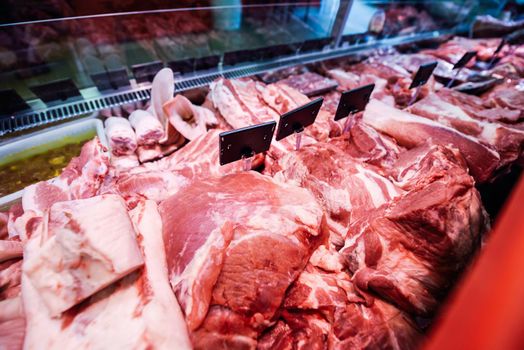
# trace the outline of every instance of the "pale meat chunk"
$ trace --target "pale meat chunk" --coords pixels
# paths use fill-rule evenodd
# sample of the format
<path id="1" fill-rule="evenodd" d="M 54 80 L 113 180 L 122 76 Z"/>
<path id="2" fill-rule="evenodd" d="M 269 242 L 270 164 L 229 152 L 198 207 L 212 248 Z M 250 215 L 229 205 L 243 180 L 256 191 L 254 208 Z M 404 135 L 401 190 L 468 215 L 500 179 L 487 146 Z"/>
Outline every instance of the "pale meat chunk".
<path id="1" fill-rule="evenodd" d="M 169 285 L 162 236 L 162 223 L 155 204 L 149 201 L 140 202 L 130 214 L 136 231 L 138 244 L 145 261 L 145 267 L 140 268 L 92 296 L 77 306 L 67 311 L 57 318 L 51 318 L 38 291 L 24 273 L 22 283 L 22 293 L 27 321 L 27 332 L 24 343 L 24 349 L 105 349 L 109 346 L 113 349 L 191 349 L 188 334 L 180 309 Z M 26 247 L 26 253 L 29 259 L 39 251 L 39 241 L 42 237 L 34 237 Z"/>
<path id="2" fill-rule="evenodd" d="M 131 126 L 130 122 L 126 118 L 118 117 L 111 117 L 105 120 L 105 128 L 107 137 L 109 141 L 109 145 L 113 154 L 118 155 L 124 155 L 133 154 L 137 147 L 137 141 L 135 133 Z"/>
<path id="3" fill-rule="evenodd" d="M 50 207 L 47 237 L 38 250 L 24 261 L 24 272 L 30 282 L 39 293 L 48 308 L 50 316 L 55 317 L 110 284 L 128 274 L 142 265 L 143 260 L 136 242 L 135 233 L 124 202 L 120 197 L 113 195 L 106 195 L 86 199 L 57 203 Z"/>
<path id="4" fill-rule="evenodd" d="M 138 145 L 147 145 L 159 143 L 163 139 L 165 135 L 164 128 L 158 119 L 153 115 L 146 111 L 140 110 L 135 110 L 129 117 L 129 121 L 131 125 L 135 131 Z"/>

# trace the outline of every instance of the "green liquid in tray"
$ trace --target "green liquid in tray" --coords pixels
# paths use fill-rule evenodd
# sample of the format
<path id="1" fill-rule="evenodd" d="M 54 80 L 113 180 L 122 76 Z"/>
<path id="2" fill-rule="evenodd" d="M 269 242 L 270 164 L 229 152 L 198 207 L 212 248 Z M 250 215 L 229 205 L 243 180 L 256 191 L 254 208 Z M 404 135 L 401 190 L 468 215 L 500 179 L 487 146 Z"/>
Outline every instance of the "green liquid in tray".
<path id="1" fill-rule="evenodd" d="M 0 197 L 16 192 L 34 183 L 41 181 L 50 179 L 59 175 L 64 167 L 68 164 L 71 159 L 79 155 L 83 144 L 88 140 L 77 140 L 79 141 L 69 143 L 60 147 L 50 149 L 43 153 L 19 159 L 0 166 Z"/>

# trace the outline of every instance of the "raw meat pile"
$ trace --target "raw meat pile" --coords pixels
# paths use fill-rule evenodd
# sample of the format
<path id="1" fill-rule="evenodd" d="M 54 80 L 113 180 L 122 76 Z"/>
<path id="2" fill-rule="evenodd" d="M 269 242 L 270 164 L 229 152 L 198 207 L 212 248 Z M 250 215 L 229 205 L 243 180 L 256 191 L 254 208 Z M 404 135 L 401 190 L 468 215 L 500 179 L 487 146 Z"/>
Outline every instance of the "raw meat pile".
<path id="1" fill-rule="evenodd" d="M 414 66 L 427 59 L 429 53 L 369 59 L 354 66 L 341 65 L 326 72 L 339 86 L 328 94 L 315 123 L 304 131 L 302 146 L 297 152 L 293 140 L 273 141 L 270 151 L 254 157 L 251 171 L 242 171 L 238 162 L 219 167 L 218 134 L 223 131 L 279 119 L 279 115 L 307 103 L 311 99 L 285 82 L 295 82 L 314 90 L 315 81 L 322 87 L 328 81 L 308 74 L 267 84 L 251 79 L 219 79 L 212 83 L 204 106 L 195 106 L 181 95 L 173 96 L 173 79 L 170 70 L 161 71 L 154 80 L 150 109 L 133 111 L 128 118 L 110 116 L 105 122 L 110 151 L 96 138 L 85 145 L 80 156 L 72 160 L 59 177 L 27 187 L 22 200 L 0 216 L 0 347 L 8 349 L 64 348 L 269 349 L 415 349 L 444 298 L 475 252 L 490 225 L 475 184 L 488 183 L 521 162 L 524 142 L 522 77 L 511 71 L 498 86 L 479 97 L 447 89 L 433 79 L 424 87 L 416 103 L 406 106 L 413 92 L 408 89 Z M 341 91 L 375 82 L 375 90 L 365 111 L 352 117 L 352 127 L 346 134 L 333 118 Z M 146 152 L 157 152 L 155 157 L 141 157 Z M 518 48 L 511 48 L 509 55 L 519 55 Z"/>

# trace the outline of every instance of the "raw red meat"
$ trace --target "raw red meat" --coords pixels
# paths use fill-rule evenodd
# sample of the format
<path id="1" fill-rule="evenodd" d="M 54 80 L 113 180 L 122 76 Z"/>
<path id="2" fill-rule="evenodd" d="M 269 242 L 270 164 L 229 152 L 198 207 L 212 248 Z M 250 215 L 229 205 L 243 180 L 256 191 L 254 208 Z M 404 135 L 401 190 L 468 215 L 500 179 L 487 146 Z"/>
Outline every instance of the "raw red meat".
<path id="1" fill-rule="evenodd" d="M 246 172 L 194 181 L 161 204 L 160 209 L 164 226 L 164 238 L 171 282 L 185 315 L 195 348 L 207 348 L 220 346 L 251 347 L 256 346 L 256 336 L 270 325 L 270 320 L 278 309 L 288 287 L 299 275 L 316 246 L 325 239 L 326 229 L 322 211 L 312 196 L 305 190 L 292 186 L 280 184 L 265 176 L 252 172 Z"/>
<path id="2" fill-rule="evenodd" d="M 473 118 L 464 110 L 459 107 L 462 105 L 456 105 L 446 102 L 436 94 L 430 94 L 407 109 L 412 113 L 428 118 L 455 129 L 465 134 L 473 136 L 485 144 L 490 146 L 498 152 L 501 158 L 499 166 L 509 165 L 521 157 L 524 144 L 524 132 L 516 129 L 507 127 L 499 123 L 483 121 Z"/>
<path id="3" fill-rule="evenodd" d="M 356 287 L 361 290 L 375 293 L 410 313 L 421 315 L 431 315 L 435 310 L 442 294 L 448 284 L 467 263 L 468 259 L 478 246 L 482 235 L 488 227 L 487 216 L 483 210 L 479 194 L 474 187 L 474 182 L 458 155 L 446 148 L 438 146 L 423 146 L 401 154 L 398 165 L 393 167 L 397 182 L 402 184 L 407 193 L 392 200 L 381 208 L 371 213 L 352 225 L 347 234 L 345 246 L 341 252 L 347 259 Z"/>
<path id="4" fill-rule="evenodd" d="M 309 72 L 304 72 L 306 73 L 291 76 L 278 82 L 289 86 L 295 89 L 301 93 L 307 96 L 311 96 L 321 94 L 333 90 L 337 87 L 337 81 L 327 78 L 315 73 Z"/>
<path id="5" fill-rule="evenodd" d="M 516 122 L 524 119 L 524 78 L 519 80 L 499 85 L 492 90 L 483 95 L 483 98 L 489 103 L 503 108 L 498 110 L 506 112 L 509 109 L 517 112 L 512 114 L 512 118 L 508 120 L 502 118 L 501 121 L 510 122 Z M 508 113 L 499 113 L 503 115 Z"/>
<path id="6" fill-rule="evenodd" d="M 344 237 L 350 223 L 367 214 L 402 193 L 394 184 L 371 168 L 349 156 L 347 149 L 349 144 L 346 137 L 337 143 L 319 143 L 303 147 L 299 151 L 290 153 L 280 159 L 277 165 L 275 178 L 308 189 L 322 206 L 327 215 L 332 240 L 335 245 L 340 244 L 340 239 Z"/>
<path id="7" fill-rule="evenodd" d="M 368 105 L 363 115 L 363 122 L 392 137 L 401 145 L 410 148 L 430 142 L 431 143 L 444 146 L 451 145 L 459 149 L 466 160 L 470 171 L 477 182 L 485 182 L 491 179 L 495 170 L 499 167 L 500 161 L 500 157 L 497 152 L 481 144 L 477 139 L 462 133 L 438 123 L 394 108 L 384 104 L 377 100 L 371 100 Z"/>
<path id="8" fill-rule="evenodd" d="M 512 123 L 517 122 L 520 118 L 521 111 L 504 108 L 505 106 L 498 107 L 495 101 L 483 99 L 479 97 L 466 94 L 450 89 L 443 88 L 437 93 L 441 99 L 443 99 L 449 103 L 458 106 L 471 116 L 482 120 L 493 121 L 498 121 L 508 123 Z"/>

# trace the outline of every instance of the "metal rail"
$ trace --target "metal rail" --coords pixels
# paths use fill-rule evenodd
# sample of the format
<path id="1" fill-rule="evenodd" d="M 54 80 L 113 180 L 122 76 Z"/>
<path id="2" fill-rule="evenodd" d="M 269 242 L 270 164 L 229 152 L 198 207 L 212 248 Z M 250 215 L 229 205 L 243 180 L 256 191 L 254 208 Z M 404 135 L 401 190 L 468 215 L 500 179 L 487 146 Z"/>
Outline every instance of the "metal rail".
<path id="1" fill-rule="evenodd" d="M 370 41 L 353 45 L 349 47 L 343 47 L 334 49 L 328 48 L 318 52 L 297 54 L 292 56 L 276 59 L 270 61 L 244 64 L 228 67 L 219 67 L 212 71 L 191 73 L 179 77 L 175 84 L 175 93 L 206 86 L 217 78 L 222 77 L 230 79 L 250 76 L 274 70 L 286 68 L 301 64 L 313 63 L 331 59 L 349 56 L 380 47 L 413 43 L 420 41 L 437 38 L 444 35 L 454 34 L 453 30 L 438 31 Z M 63 103 L 59 105 L 17 114 L 0 121 L 0 136 L 15 132 L 71 118 L 122 105 L 150 99 L 151 85 L 143 86 L 129 90 L 117 92 L 98 97 Z"/>

